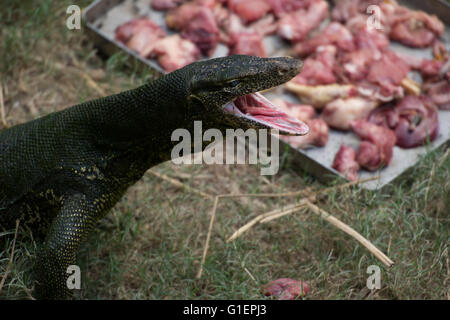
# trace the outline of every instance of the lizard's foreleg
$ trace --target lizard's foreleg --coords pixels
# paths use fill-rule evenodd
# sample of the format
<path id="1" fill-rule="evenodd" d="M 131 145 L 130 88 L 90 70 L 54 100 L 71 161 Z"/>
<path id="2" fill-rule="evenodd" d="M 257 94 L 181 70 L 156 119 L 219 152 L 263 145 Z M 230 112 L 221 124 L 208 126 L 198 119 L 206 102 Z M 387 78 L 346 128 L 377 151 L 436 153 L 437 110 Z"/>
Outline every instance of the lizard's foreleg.
<path id="1" fill-rule="evenodd" d="M 35 287 L 35 294 L 37 298 L 44 299 L 66 299 L 72 297 L 72 293 L 67 286 L 67 279 L 70 274 L 67 273 L 67 268 L 76 263 L 76 254 L 81 243 L 96 223 L 99 215 L 99 207 L 95 206 L 93 202 L 86 199 L 84 195 L 76 194 L 64 200 L 61 210 L 53 222 L 43 247 L 38 255 L 34 270 L 36 282 Z"/>

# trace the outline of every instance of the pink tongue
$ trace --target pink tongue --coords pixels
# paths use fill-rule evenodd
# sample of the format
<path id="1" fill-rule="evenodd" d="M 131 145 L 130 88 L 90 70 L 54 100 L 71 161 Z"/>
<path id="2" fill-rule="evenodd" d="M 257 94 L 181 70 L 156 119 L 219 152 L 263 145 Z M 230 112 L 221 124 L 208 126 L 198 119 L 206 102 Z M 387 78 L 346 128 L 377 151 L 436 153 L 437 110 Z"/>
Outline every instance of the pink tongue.
<path id="1" fill-rule="evenodd" d="M 276 129 L 282 130 L 294 134 L 303 135 L 308 132 L 308 127 L 302 122 L 277 109 L 272 103 L 259 93 L 255 93 L 237 98 L 234 102 L 241 112 L 256 119 L 264 122 Z"/>
<path id="2" fill-rule="evenodd" d="M 244 106 L 240 109 L 242 109 L 242 111 L 255 117 L 260 116 L 280 117 L 282 118 L 286 116 L 283 112 L 273 109 L 269 109 L 262 107 Z"/>

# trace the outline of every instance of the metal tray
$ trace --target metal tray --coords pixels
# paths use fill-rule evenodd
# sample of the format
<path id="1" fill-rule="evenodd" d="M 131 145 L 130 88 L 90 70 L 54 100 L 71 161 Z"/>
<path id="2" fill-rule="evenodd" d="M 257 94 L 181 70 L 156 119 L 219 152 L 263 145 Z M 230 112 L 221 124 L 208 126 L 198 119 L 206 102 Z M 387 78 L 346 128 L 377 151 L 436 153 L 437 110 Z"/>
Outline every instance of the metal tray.
<path id="1" fill-rule="evenodd" d="M 140 68 L 150 71 L 150 75 L 155 78 L 160 76 L 166 72 L 153 60 L 144 59 L 121 43 L 115 40 L 114 31 L 116 27 L 134 18 L 141 16 L 146 16 L 164 28 L 169 35 L 175 33 L 166 27 L 164 19 L 165 13 L 152 10 L 150 6 L 150 0 L 96 0 L 84 11 L 83 16 L 89 34 L 100 51 L 108 56 L 120 51 L 127 53 L 131 62 Z M 379 176 L 379 179 L 363 183 L 362 186 L 367 189 L 378 189 L 384 187 L 416 164 L 420 157 L 428 152 L 444 145 L 448 147 L 450 140 L 450 111 L 439 110 L 439 117 L 440 133 L 436 140 L 427 146 L 410 149 L 402 149 L 394 146 L 394 156 L 389 166 L 376 172 L 360 171 L 358 176 L 362 179 Z M 343 143 L 356 149 L 360 141 L 355 134 L 348 132 L 342 132 L 330 129 L 329 141 L 325 147 L 302 150 L 295 149 L 294 163 L 298 164 L 300 167 L 323 181 L 334 179 L 338 176 L 345 179 L 342 175 L 331 167 L 335 154 Z M 408 1 L 399 1 L 399 3 L 411 8 L 425 11 L 438 16 L 446 25 L 446 29 L 443 40 L 448 48 L 450 41 L 450 5 L 441 0 L 410 0 Z M 278 36 L 269 36 L 264 39 L 264 43 L 269 56 L 282 56 L 286 49 L 286 45 Z M 419 57 L 432 57 L 431 49 L 412 49 L 396 43 L 391 43 L 391 49 Z M 278 89 L 265 94 L 270 98 L 282 95 L 284 99 L 292 100 L 293 96 Z M 219 57 L 227 54 L 227 48 L 220 43 L 212 57 Z"/>

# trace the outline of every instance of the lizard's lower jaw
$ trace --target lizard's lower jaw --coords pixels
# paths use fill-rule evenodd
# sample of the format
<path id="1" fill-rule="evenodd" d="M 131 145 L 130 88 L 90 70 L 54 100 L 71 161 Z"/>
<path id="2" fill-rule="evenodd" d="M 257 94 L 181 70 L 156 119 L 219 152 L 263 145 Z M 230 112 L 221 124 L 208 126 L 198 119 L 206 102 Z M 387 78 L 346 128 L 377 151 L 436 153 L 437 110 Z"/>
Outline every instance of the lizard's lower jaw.
<path id="1" fill-rule="evenodd" d="M 253 93 L 239 97 L 235 100 L 231 101 L 224 105 L 224 111 L 225 111 L 236 116 L 248 119 L 262 125 L 268 129 L 278 129 L 280 134 L 291 135 L 304 135 L 308 133 L 309 129 L 307 125 L 301 121 L 281 111 L 265 97 L 259 93 Z"/>

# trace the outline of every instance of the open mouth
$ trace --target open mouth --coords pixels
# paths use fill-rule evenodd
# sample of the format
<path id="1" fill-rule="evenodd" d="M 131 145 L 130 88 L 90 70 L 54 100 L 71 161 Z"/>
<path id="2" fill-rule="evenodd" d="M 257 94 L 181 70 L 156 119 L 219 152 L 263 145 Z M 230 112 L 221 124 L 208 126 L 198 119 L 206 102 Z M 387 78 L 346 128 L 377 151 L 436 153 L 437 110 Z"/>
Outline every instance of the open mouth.
<path id="1" fill-rule="evenodd" d="M 269 129 L 276 129 L 280 131 L 280 134 L 291 135 L 304 135 L 308 133 L 309 129 L 307 125 L 297 119 L 290 116 L 279 109 L 260 93 L 252 93 L 237 98 L 234 100 L 227 103 L 224 107 L 225 111 L 234 115 L 245 118 L 263 125 Z"/>

